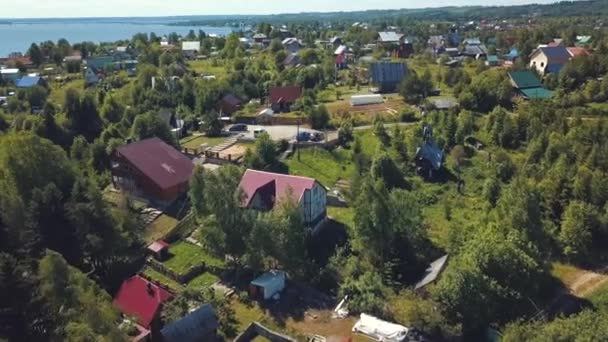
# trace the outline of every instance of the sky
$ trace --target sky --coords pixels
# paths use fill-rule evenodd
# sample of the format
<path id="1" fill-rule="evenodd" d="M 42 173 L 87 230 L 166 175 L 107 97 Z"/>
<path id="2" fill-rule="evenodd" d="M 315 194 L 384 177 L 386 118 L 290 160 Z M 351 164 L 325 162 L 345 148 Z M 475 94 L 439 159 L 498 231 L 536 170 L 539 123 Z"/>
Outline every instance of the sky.
<path id="1" fill-rule="evenodd" d="M 320 0 L 306 0 L 302 1 L 292 0 L 198 0 L 12 0 L 0 0 L 9 2 L 1 6 L 0 17 L 5 18 L 39 18 L 62 17 L 132 17 L 155 16 L 194 15 L 238 14 L 268 14 L 310 12 L 349 11 L 373 9 L 385 9 L 480 5 L 513 5 L 535 3 L 552 3 L 556 0 L 436 0 L 432 1 L 408 0 L 348 0 L 342 1 Z"/>

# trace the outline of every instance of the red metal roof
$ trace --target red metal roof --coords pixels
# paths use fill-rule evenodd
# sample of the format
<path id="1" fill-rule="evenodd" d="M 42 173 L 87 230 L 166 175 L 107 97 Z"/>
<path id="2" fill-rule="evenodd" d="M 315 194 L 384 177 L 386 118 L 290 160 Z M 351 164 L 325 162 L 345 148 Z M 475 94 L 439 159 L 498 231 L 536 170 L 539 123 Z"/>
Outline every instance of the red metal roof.
<path id="1" fill-rule="evenodd" d="M 114 306 L 121 310 L 122 314 L 137 318 L 137 323 L 141 325 L 145 328 L 149 328 L 152 322 L 161 308 L 163 303 L 171 299 L 174 296 L 167 290 L 145 279 L 138 275 L 136 275 L 124 281 L 113 302 Z"/>
<path id="2" fill-rule="evenodd" d="M 169 247 L 169 244 L 166 242 L 162 240 L 159 240 L 152 243 L 148 246 L 148 250 L 153 251 L 151 252 L 157 253 L 163 250 L 164 249 Z"/>
<path id="3" fill-rule="evenodd" d="M 149 178 L 161 189 L 168 189 L 176 185 L 188 182 L 193 172 L 194 166 L 191 160 L 171 146 L 167 144 L 159 138 L 152 138 L 132 143 L 117 149 L 118 154 L 129 161 L 132 165 Z"/>
<path id="4" fill-rule="evenodd" d="M 289 86 L 287 87 L 275 87 L 270 89 L 270 101 L 272 104 L 287 103 L 294 103 L 297 99 L 301 97 L 302 93 L 302 88 L 297 86 Z"/>
<path id="5" fill-rule="evenodd" d="M 570 54 L 573 57 L 584 56 L 589 55 L 589 53 L 587 49 L 580 47 L 568 47 L 567 49 Z"/>
<path id="6" fill-rule="evenodd" d="M 245 194 L 244 205 L 248 206 L 255 195 L 260 189 L 265 190 L 273 190 L 272 196 L 279 201 L 287 197 L 290 192 L 294 200 L 300 201 L 305 191 L 314 187 L 315 179 L 303 177 L 279 174 L 248 169 L 243 176 L 239 185 Z"/>

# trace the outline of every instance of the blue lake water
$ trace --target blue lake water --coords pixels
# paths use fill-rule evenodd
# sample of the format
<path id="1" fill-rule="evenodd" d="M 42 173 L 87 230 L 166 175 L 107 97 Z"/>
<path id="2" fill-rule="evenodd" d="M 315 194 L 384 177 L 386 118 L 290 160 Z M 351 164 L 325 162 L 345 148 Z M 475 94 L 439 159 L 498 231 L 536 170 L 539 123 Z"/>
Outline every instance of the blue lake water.
<path id="1" fill-rule="evenodd" d="M 49 40 L 56 42 L 58 39 L 65 38 L 72 44 L 83 41 L 104 42 L 111 42 L 124 39 L 129 39 L 136 33 L 154 33 L 159 36 L 166 35 L 175 32 L 181 35 L 186 35 L 191 29 L 196 32 L 200 29 L 209 34 L 228 35 L 233 29 L 229 27 L 182 26 L 171 26 L 166 24 L 172 21 L 158 19 L 154 20 L 124 19 L 117 18 L 101 20 L 94 19 L 84 20 L 68 20 L 62 21 L 58 19 L 46 20 L 26 20 L 14 21 L 10 24 L 0 24 L 0 56 L 4 57 L 13 52 L 25 52 L 33 42 L 37 43 Z"/>

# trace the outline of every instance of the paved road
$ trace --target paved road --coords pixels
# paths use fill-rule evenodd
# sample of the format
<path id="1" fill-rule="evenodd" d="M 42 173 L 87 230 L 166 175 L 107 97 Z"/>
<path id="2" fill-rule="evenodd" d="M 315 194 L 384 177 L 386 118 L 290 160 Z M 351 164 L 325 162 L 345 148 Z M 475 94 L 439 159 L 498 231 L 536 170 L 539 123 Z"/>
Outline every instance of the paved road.
<path id="1" fill-rule="evenodd" d="M 234 134 L 241 134 L 248 139 L 254 139 L 254 131 L 257 129 L 262 129 L 266 130 L 272 139 L 276 141 L 284 139 L 290 141 L 294 139 L 298 131 L 298 127 L 295 125 L 276 125 L 272 126 L 252 125 L 248 125 L 248 132 L 231 132 Z M 384 126 L 388 128 L 396 125 L 403 126 L 410 126 L 416 123 L 388 123 Z M 330 141 L 337 138 L 337 131 L 326 131 L 327 136 Z M 300 132 L 323 133 L 322 131 L 315 130 L 307 128 L 301 126 L 299 129 Z M 360 126 L 352 128 L 356 131 L 361 130 L 373 129 L 373 125 L 368 125 L 366 126 Z"/>
<path id="2" fill-rule="evenodd" d="M 298 127 L 294 125 L 280 125 L 270 126 L 252 125 L 248 125 L 248 132 L 237 132 L 243 134 L 245 138 L 254 139 L 254 134 L 253 132 L 257 129 L 264 129 L 270 136 L 273 140 L 277 141 L 282 139 L 289 140 L 287 141 L 294 139 L 298 131 Z M 299 130 L 301 132 L 305 132 L 316 133 L 321 131 L 309 129 L 304 127 L 300 127 Z"/>

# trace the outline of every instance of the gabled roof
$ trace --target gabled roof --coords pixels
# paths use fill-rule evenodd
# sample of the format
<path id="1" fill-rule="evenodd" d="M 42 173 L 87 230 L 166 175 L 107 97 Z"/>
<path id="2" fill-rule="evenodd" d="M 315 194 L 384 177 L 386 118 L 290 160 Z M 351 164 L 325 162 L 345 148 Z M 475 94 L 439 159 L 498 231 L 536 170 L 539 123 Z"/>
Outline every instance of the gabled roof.
<path id="1" fill-rule="evenodd" d="M 149 250 L 153 252 L 153 253 L 157 253 L 169 247 L 169 244 L 166 242 L 162 240 L 158 240 L 151 243 L 147 248 Z"/>
<path id="2" fill-rule="evenodd" d="M 444 157 L 444 153 L 431 139 L 419 146 L 416 153 L 416 158 L 419 159 L 428 161 L 435 170 L 438 170 L 442 168 Z"/>
<path id="3" fill-rule="evenodd" d="M 136 275 L 124 281 L 114 299 L 113 303 L 124 315 L 135 317 L 138 323 L 145 328 L 149 328 L 152 322 L 161 308 L 163 303 L 169 300 L 173 297 L 169 291 L 149 281 L 138 275 Z"/>
<path id="4" fill-rule="evenodd" d="M 287 278 L 285 272 L 277 270 L 271 270 L 261 275 L 255 279 L 251 281 L 250 285 L 251 284 L 255 286 L 261 287 L 265 287 L 272 284 L 276 282 L 276 279 L 283 279 Z"/>
<path id="5" fill-rule="evenodd" d="M 536 50 L 532 53 L 531 58 L 535 56 L 540 53 L 544 54 L 548 60 L 548 64 L 564 64 L 572 57 L 566 48 L 562 46 L 557 46 L 555 47 L 541 47 Z"/>
<path id="6" fill-rule="evenodd" d="M 257 33 L 253 35 L 253 39 L 267 39 L 267 35 L 266 35 L 262 33 Z"/>
<path id="7" fill-rule="evenodd" d="M 24 76 L 16 82 L 16 87 L 19 88 L 28 88 L 36 86 L 44 82 L 42 78 L 38 76 Z"/>
<path id="8" fill-rule="evenodd" d="M 546 66 L 545 70 L 547 73 L 551 73 L 555 74 L 559 73 L 564 65 L 564 63 L 550 63 Z"/>
<path id="9" fill-rule="evenodd" d="M 161 189 L 167 189 L 179 184 L 188 182 L 192 174 L 194 167 L 192 161 L 174 148 L 160 139 L 155 137 L 132 143 L 128 145 L 117 148 L 117 153 L 122 157 L 126 159 L 136 168 L 150 179 Z"/>
<path id="10" fill-rule="evenodd" d="M 487 55 L 487 48 L 483 45 L 474 45 L 470 44 L 465 46 L 462 52 L 465 55 L 472 56 L 483 55 Z"/>
<path id="11" fill-rule="evenodd" d="M 99 57 L 94 57 L 86 59 L 86 62 L 87 66 L 93 67 L 95 68 L 102 69 L 107 65 L 112 64 L 114 61 L 113 57 L 109 56 L 101 56 Z"/>
<path id="12" fill-rule="evenodd" d="M 508 73 L 509 76 L 514 86 L 519 89 L 533 88 L 542 87 L 541 83 L 535 75 L 530 71 L 514 71 Z"/>
<path id="13" fill-rule="evenodd" d="M 224 96 L 221 101 L 235 107 L 241 105 L 242 103 L 242 101 L 234 95 L 232 94 L 228 94 Z"/>
<path id="14" fill-rule="evenodd" d="M 528 99 L 548 99 L 552 97 L 553 96 L 553 92 L 542 87 L 536 87 L 532 88 L 520 89 L 521 93 Z"/>
<path id="15" fill-rule="evenodd" d="M 379 40 L 383 42 L 399 42 L 400 40 L 403 36 L 403 34 L 397 33 L 393 31 L 389 31 L 391 32 L 380 32 L 378 33 L 379 37 Z"/>
<path id="16" fill-rule="evenodd" d="M 270 101 L 272 104 L 285 103 L 292 103 L 301 97 L 302 93 L 302 88 L 298 86 L 288 86 L 286 87 L 275 87 L 270 89 Z"/>
<path id="17" fill-rule="evenodd" d="M 569 52 L 572 57 L 585 56 L 589 55 L 589 51 L 586 49 L 582 47 L 567 47 L 567 51 Z"/>
<path id="18" fill-rule="evenodd" d="M 287 45 L 298 44 L 296 45 L 301 46 L 302 45 L 300 41 L 296 38 L 295 37 L 291 37 L 289 38 L 285 38 L 282 42 L 283 45 Z"/>
<path id="19" fill-rule="evenodd" d="M 342 38 L 338 37 L 339 36 L 335 36 L 333 37 L 328 41 L 332 44 L 334 44 L 338 41 L 342 41 Z"/>
<path id="20" fill-rule="evenodd" d="M 370 67 L 370 75 L 374 83 L 400 83 L 404 78 L 407 72 L 407 65 L 404 63 L 373 63 Z"/>
<path id="21" fill-rule="evenodd" d="M 286 199 L 290 194 L 298 203 L 303 196 L 304 192 L 313 188 L 317 180 L 311 178 L 296 176 L 279 174 L 248 169 L 243 176 L 239 186 L 244 191 L 244 206 L 249 206 L 256 193 L 261 190 L 265 190 L 264 197 L 272 197 L 274 202 Z"/>
<path id="22" fill-rule="evenodd" d="M 179 320 L 171 323 L 164 327 L 161 331 L 164 342 L 195 342 L 202 341 L 210 335 L 215 332 L 218 327 L 218 320 L 213 308 L 210 304 L 206 304 Z"/>
<path id="23" fill-rule="evenodd" d="M 415 289 L 421 288 L 427 285 L 436 280 L 439 275 L 443 270 L 445 268 L 448 257 L 447 254 L 431 263 L 429 267 L 425 271 L 423 278 L 415 285 Z"/>

